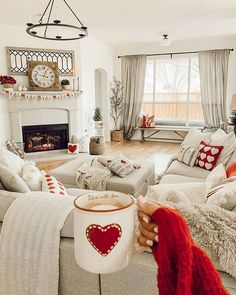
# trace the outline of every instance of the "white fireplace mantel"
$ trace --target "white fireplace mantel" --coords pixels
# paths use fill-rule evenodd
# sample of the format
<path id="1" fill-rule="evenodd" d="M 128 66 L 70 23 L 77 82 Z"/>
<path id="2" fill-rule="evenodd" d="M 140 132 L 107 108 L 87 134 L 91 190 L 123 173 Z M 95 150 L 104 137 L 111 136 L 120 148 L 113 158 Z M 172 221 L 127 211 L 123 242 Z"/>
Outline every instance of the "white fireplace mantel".
<path id="1" fill-rule="evenodd" d="M 81 120 L 82 116 L 81 99 L 74 97 L 64 99 L 42 100 L 35 101 L 33 100 L 19 99 L 13 98 L 8 100 L 8 109 L 10 113 L 12 128 L 12 137 L 15 141 L 19 142 L 23 142 L 22 133 L 22 126 L 39 125 L 58 124 L 62 124 L 69 123 L 69 132 L 70 136 L 74 134 L 78 134 L 81 130 Z"/>

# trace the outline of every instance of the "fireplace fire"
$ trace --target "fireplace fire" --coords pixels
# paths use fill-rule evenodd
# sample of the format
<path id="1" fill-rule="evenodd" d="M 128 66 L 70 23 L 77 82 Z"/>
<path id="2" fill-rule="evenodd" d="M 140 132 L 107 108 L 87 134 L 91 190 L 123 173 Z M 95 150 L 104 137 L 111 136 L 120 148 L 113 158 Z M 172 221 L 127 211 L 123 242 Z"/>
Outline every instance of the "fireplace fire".
<path id="1" fill-rule="evenodd" d="M 54 125 L 24 126 L 22 127 L 23 135 L 24 149 L 26 153 L 34 152 L 47 151 L 63 149 L 66 149 L 69 139 L 69 133 L 68 124 L 52 124 Z"/>

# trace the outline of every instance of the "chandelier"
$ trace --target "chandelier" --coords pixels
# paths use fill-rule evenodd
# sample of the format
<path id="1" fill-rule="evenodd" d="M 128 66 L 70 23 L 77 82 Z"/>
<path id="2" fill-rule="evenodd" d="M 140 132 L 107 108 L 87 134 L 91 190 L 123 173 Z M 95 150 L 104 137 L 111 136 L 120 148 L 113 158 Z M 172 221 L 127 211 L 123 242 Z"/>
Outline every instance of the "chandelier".
<path id="1" fill-rule="evenodd" d="M 43 39 L 47 40 L 64 41 L 68 41 L 81 39 L 89 35 L 88 34 L 87 27 L 83 25 L 82 21 L 79 18 L 72 9 L 66 0 L 63 1 L 69 11 L 75 18 L 76 24 L 71 24 L 63 23 L 59 18 L 58 11 L 54 20 L 53 18 L 54 12 L 54 8 L 55 0 L 49 0 L 49 1 L 45 9 L 38 22 L 34 23 L 31 21 L 28 22 L 26 32 L 30 35 L 34 37 Z"/>

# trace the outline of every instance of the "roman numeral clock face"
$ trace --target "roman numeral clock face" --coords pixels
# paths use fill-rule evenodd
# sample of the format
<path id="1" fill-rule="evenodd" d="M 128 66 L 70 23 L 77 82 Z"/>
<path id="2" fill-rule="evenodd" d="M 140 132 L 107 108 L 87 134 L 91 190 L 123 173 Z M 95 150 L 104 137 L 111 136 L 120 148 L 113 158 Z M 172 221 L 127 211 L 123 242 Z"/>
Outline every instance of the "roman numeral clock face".
<path id="1" fill-rule="evenodd" d="M 32 79 L 34 83 L 38 86 L 46 89 L 47 88 L 52 87 L 55 81 L 55 76 L 54 72 L 49 66 L 43 65 L 38 65 L 34 67 L 32 71 Z"/>

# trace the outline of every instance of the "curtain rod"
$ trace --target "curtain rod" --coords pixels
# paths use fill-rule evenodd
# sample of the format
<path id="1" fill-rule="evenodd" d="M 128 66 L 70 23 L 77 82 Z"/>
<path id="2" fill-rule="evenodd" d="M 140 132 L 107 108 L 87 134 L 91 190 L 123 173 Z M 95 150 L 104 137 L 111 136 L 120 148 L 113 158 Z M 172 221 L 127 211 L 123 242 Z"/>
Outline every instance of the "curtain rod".
<path id="1" fill-rule="evenodd" d="M 194 54 L 202 52 L 210 51 L 212 50 L 203 50 L 201 51 L 194 51 L 184 52 L 164 53 L 148 54 L 143 54 L 137 55 L 139 54 L 134 55 L 130 55 L 118 56 L 118 58 L 126 57 L 131 56 L 159 56 L 170 55 L 172 57 L 173 55 L 188 54 Z M 226 50 L 224 49 L 215 49 L 211 51 L 218 50 Z M 234 51 L 234 50 L 232 47 L 231 49 L 227 49 L 230 51 Z"/>

